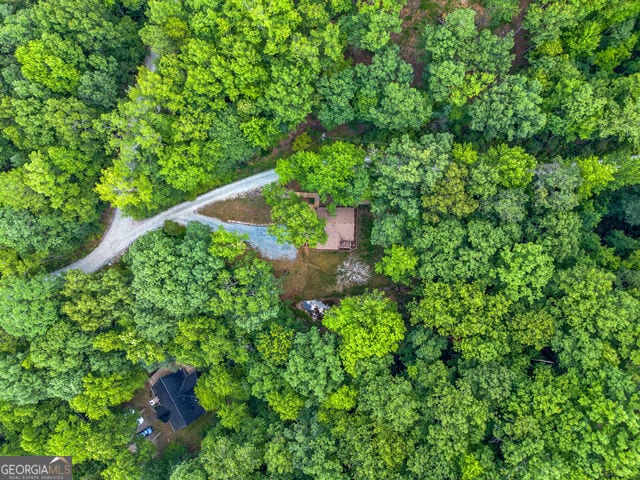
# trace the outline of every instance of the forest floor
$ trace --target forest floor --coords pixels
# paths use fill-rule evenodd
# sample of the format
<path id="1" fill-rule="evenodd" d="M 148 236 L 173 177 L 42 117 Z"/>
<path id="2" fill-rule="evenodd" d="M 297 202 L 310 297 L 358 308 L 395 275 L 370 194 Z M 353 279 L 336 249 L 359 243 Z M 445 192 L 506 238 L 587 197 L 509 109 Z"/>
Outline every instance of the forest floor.
<path id="1" fill-rule="evenodd" d="M 256 225 L 269 225 L 271 222 L 271 208 L 265 201 L 260 191 L 251 191 L 237 198 L 212 203 L 199 210 L 199 213 L 206 216 L 217 218 L 226 222 L 233 221 L 253 224 Z"/>
<path id="2" fill-rule="evenodd" d="M 412 65 L 414 73 L 413 87 L 419 88 L 423 87 L 423 74 L 425 66 L 422 50 L 420 46 L 420 39 L 424 25 L 428 22 L 432 23 L 442 21 L 447 13 L 459 8 L 471 8 L 477 12 L 478 23 L 482 25 L 487 24 L 486 13 L 480 2 L 467 0 L 408 0 L 400 13 L 402 20 L 402 30 L 400 34 L 392 34 L 392 39 L 400 48 L 400 54 L 404 61 Z"/>
<path id="3" fill-rule="evenodd" d="M 520 0 L 520 9 L 518 15 L 512 20 L 512 26 L 514 33 L 514 44 L 515 46 L 514 50 L 515 58 L 512 67 L 512 74 L 515 69 L 528 65 L 528 62 L 525 55 L 530 49 L 530 45 L 527 37 L 528 33 L 522 26 L 526 12 L 532 0 Z"/>
<path id="4" fill-rule="evenodd" d="M 273 260 L 269 262 L 273 265 L 275 276 L 280 279 L 283 292 L 282 296 L 283 300 L 298 301 L 309 299 L 319 299 L 337 294 L 335 273 L 338 266 L 349 254 L 345 252 L 329 251 L 310 249 L 306 251 L 300 251 L 295 260 Z"/>

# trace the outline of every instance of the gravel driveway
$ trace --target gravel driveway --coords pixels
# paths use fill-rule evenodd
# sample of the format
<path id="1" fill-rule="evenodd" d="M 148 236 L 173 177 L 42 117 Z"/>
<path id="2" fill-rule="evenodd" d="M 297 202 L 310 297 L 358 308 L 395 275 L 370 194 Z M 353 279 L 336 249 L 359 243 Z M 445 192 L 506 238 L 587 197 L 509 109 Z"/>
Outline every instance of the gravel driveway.
<path id="1" fill-rule="evenodd" d="M 117 209 L 110 227 L 104 235 L 100 243 L 93 251 L 83 258 L 55 272 L 56 274 L 73 269 L 77 269 L 87 273 L 95 272 L 124 253 L 131 243 L 148 232 L 162 227 L 166 220 L 172 220 L 183 224 L 192 221 L 198 221 L 217 229 L 221 224 L 226 230 L 245 233 L 249 236 L 248 243 L 260 251 L 262 255 L 268 258 L 296 258 L 297 250 L 292 245 L 281 245 L 277 244 L 274 237 L 266 233 L 266 227 L 252 226 L 225 222 L 200 215 L 196 212 L 208 203 L 233 198 L 241 194 L 264 186 L 277 181 L 277 176 L 274 170 L 269 170 L 210 191 L 198 197 L 193 201 L 179 204 L 146 220 L 138 221 L 123 216 L 121 211 Z"/>
<path id="2" fill-rule="evenodd" d="M 217 219 L 198 214 L 194 214 L 189 216 L 175 219 L 178 223 L 185 224 L 194 221 L 210 226 L 214 230 L 221 226 L 226 230 L 240 234 L 245 234 L 248 236 L 247 243 L 259 251 L 262 256 L 271 259 L 280 259 L 282 258 L 295 259 L 297 254 L 296 248 L 288 244 L 279 244 L 274 236 L 267 233 L 267 227 L 225 222 Z"/>

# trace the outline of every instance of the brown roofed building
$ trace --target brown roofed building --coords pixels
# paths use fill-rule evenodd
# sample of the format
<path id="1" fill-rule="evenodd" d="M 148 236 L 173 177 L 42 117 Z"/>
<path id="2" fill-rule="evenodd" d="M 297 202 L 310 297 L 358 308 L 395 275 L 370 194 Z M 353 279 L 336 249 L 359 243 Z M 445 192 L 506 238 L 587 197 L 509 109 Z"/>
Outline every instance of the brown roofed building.
<path id="1" fill-rule="evenodd" d="M 316 209 L 318 217 L 326 219 L 326 224 L 325 231 L 328 237 L 327 242 L 316 247 L 318 250 L 353 250 L 356 246 L 356 224 L 355 217 L 356 213 L 354 208 L 340 207 L 336 208 L 336 212 L 335 216 L 330 215 L 327 208 L 321 207 Z"/>

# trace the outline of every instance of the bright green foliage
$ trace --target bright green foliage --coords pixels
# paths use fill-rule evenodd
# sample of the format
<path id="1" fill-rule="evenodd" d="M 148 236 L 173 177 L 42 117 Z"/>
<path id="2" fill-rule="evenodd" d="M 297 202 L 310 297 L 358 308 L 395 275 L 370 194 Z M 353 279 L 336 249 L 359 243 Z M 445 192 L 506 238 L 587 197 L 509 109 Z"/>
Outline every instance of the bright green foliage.
<path id="1" fill-rule="evenodd" d="M 612 165 L 603 162 L 595 156 L 577 159 L 576 162 L 580 170 L 580 174 L 582 178 L 582 183 L 578 191 L 578 195 L 582 199 L 588 198 L 595 194 L 599 193 L 610 183 L 614 181 L 614 175 L 616 168 Z"/>
<path id="2" fill-rule="evenodd" d="M 0 425 L 0 455 L 72 454 L 77 478 L 205 480 L 214 478 L 425 479 L 640 479 L 640 429 L 637 421 L 640 330 L 640 187 L 640 62 L 638 58 L 640 4 L 635 0 L 531 0 L 520 30 L 508 33 L 507 21 L 520 28 L 517 0 L 485 0 L 482 19 L 471 9 L 456 10 L 400 0 L 200 1 L 142 0 L 41 0 L 0 4 Z M 235 235 L 197 225 L 168 225 L 136 241 L 119 265 L 94 274 L 33 275 L 58 268 L 98 226 L 105 200 L 140 218 L 230 180 L 283 139 L 277 151 L 287 150 L 294 136 L 293 155 L 277 165 L 282 180 L 319 193 L 330 207 L 370 199 L 372 219 L 361 215 L 361 252 L 395 283 L 381 290 L 341 299 L 320 292 L 332 305 L 319 329 L 281 300 L 273 269 Z M 155 368 L 189 363 L 200 371 L 195 394 L 211 415 L 186 435 L 203 439 L 199 454 L 187 460 L 186 449 L 169 446 L 153 461 L 153 444 L 135 435 L 135 414 L 120 409 Z M 271 231 L 300 247 L 325 241 L 324 223 L 302 200 L 278 185 L 264 189 L 275 215 Z M 330 141 L 309 152 L 312 138 L 321 137 L 319 119 Z M 133 79 L 144 54 L 140 38 L 154 50 Z M 424 66 L 424 92 L 414 73 Z"/>
<path id="3" fill-rule="evenodd" d="M 394 350 L 402 339 L 406 331 L 402 317 L 397 313 L 394 303 L 382 296 L 381 292 L 376 291 L 357 297 L 347 297 L 341 302 L 340 306 L 332 309 L 324 316 L 323 323 L 326 327 L 336 332 L 340 337 L 339 354 L 346 371 L 351 374 L 355 374 L 357 361 L 374 356 L 381 357 Z"/>
<path id="4" fill-rule="evenodd" d="M 542 246 L 530 243 L 514 245 L 513 250 L 503 250 L 500 255 L 501 259 L 500 266 L 495 270 L 500 283 L 504 286 L 503 293 L 513 302 L 525 299 L 532 303 L 543 296 L 542 290 L 550 280 L 554 274 L 553 258 L 545 254 Z"/>
<path id="5" fill-rule="evenodd" d="M 218 427 L 208 432 L 203 440 L 199 456 L 178 466 L 171 476 L 171 480 L 185 480 L 189 479 L 200 480 L 222 480 L 232 478 L 258 478 L 260 468 L 262 464 L 263 444 L 265 440 L 264 426 L 258 421 L 249 421 L 243 429 L 230 434 Z"/>
<path id="6" fill-rule="evenodd" d="M 267 471 L 271 474 L 293 474 L 293 468 L 292 455 L 288 448 L 287 442 L 282 433 L 278 432 L 277 436 L 274 437 L 265 445 L 264 460 L 267 465 Z"/>
<path id="7" fill-rule="evenodd" d="M 131 206 L 136 206 L 145 205 L 149 207 L 152 201 L 151 191 L 152 187 L 149 177 L 132 168 L 134 164 L 132 158 L 130 163 L 118 162 L 112 166 L 104 170 L 100 182 L 96 187 L 96 191 L 103 200 L 124 209 Z"/>
<path id="8" fill-rule="evenodd" d="M 1 172 L 0 217 L 6 215 L 13 221 L 0 220 L 0 249 L 3 253 L 2 273 L 13 274 L 37 271 L 40 264 L 53 259 L 58 261 L 71 253 L 94 229 L 100 217 L 98 198 L 93 188 L 106 159 L 104 148 L 106 137 L 98 133 L 97 122 L 101 114 L 114 106 L 117 98 L 144 54 L 132 16 L 139 18 L 139 5 L 125 6 L 119 3 L 89 0 L 81 5 L 69 0 L 43 0 L 25 5 L 22 1 L 2 5 L 2 37 L 1 48 L 4 60 L 1 65 L 2 93 L 0 104 L 0 168 Z"/>
<path id="9" fill-rule="evenodd" d="M 131 399 L 135 391 L 142 388 L 147 377 L 146 373 L 140 370 L 136 370 L 124 375 L 119 373 L 103 376 L 95 376 L 90 373 L 83 378 L 83 392 L 78 396 L 73 398 L 69 403 L 72 408 L 87 415 L 88 419 L 97 420 L 110 414 L 109 407 L 118 405 Z"/>
<path id="10" fill-rule="evenodd" d="M 470 9 L 458 9 L 448 14 L 442 25 L 427 25 L 422 36 L 427 59 L 427 67 L 425 71 L 425 77 L 430 94 L 437 103 L 447 103 L 456 107 L 462 107 L 471 99 L 476 97 L 494 82 L 507 74 L 514 56 L 510 53 L 513 46 L 513 36 L 511 32 L 501 38 L 486 29 L 479 31 L 474 22 L 475 12 Z"/>
<path id="11" fill-rule="evenodd" d="M 212 318 L 199 317 L 178 321 L 179 332 L 175 339 L 173 348 L 175 357 L 179 362 L 190 365 L 208 366 L 213 365 L 218 365 L 230 359 L 237 363 L 245 363 L 247 355 L 235 341 L 230 329 L 226 327 L 222 321 Z"/>
<path id="12" fill-rule="evenodd" d="M 390 46 L 375 55 L 370 66 L 359 64 L 355 66 L 356 82 L 360 87 L 353 100 L 356 111 L 356 118 L 371 122 L 378 128 L 402 131 L 410 129 L 418 129 L 428 121 L 431 115 L 431 108 L 426 97 L 410 86 L 413 79 L 413 68 L 401 59 L 398 47 Z"/>
<path id="13" fill-rule="evenodd" d="M 95 217 L 95 199 L 91 187 L 91 181 L 96 178 L 96 168 L 86 164 L 90 159 L 76 153 L 72 150 L 58 147 L 50 147 L 45 155 L 37 150 L 30 155 L 30 161 L 24 165 L 25 175 L 24 180 L 26 185 L 49 200 L 51 208 L 61 210 L 66 218 L 82 221 L 93 221 Z"/>
<path id="14" fill-rule="evenodd" d="M 505 472 L 513 469 L 521 460 L 522 453 L 527 452 L 530 458 L 523 473 L 529 478 L 550 474 L 567 478 L 611 475 L 623 477 L 637 474 L 637 451 L 633 448 L 638 438 L 631 411 L 635 396 L 631 391 L 633 383 L 619 377 L 610 371 L 606 371 L 598 378 L 583 379 L 574 372 L 561 375 L 555 375 L 550 367 L 535 368 L 533 381 L 523 386 L 507 404 L 511 420 L 500 422 L 500 438 L 505 440 Z M 628 459 L 629 463 L 619 460 Z"/>
<path id="15" fill-rule="evenodd" d="M 531 55 L 534 59 L 534 75 L 543 82 L 546 110 L 549 115 L 549 128 L 553 133 L 564 136 L 568 142 L 579 138 L 585 140 L 597 138 L 638 145 L 637 133 L 628 128 L 628 122 L 636 116 L 638 100 L 637 77 L 637 65 L 634 61 L 632 52 L 638 40 L 638 34 L 633 30 L 640 10 L 636 3 L 626 0 L 621 0 L 613 3 L 577 1 L 567 5 L 556 0 L 548 3 L 534 2 L 528 10 L 524 24 L 530 33 L 532 42 L 535 48 Z"/>
<path id="16" fill-rule="evenodd" d="M 425 285 L 421 300 L 413 310 L 413 322 L 422 322 L 429 327 L 435 327 L 440 334 L 452 337 L 454 342 L 454 348 L 466 357 L 480 361 L 492 361 L 509 352 L 508 335 L 504 322 L 510 303 L 503 295 L 487 295 L 477 284 L 456 284 L 434 283 Z"/>
<path id="17" fill-rule="evenodd" d="M 381 261 L 377 264 L 375 269 L 377 273 L 382 273 L 391 278 L 394 282 L 399 283 L 409 284 L 415 273 L 418 262 L 418 257 L 413 248 L 396 245 L 392 245 L 390 249 L 385 249 L 385 255 Z"/>
<path id="18" fill-rule="evenodd" d="M 283 378 L 281 371 L 268 364 L 259 363 L 252 365 L 247 375 L 251 388 L 252 395 L 266 401 L 271 409 L 283 420 L 296 420 L 305 404 L 305 398 L 294 390 L 292 386 Z"/>
<path id="19" fill-rule="evenodd" d="M 282 243 L 290 243 L 299 248 L 305 246 L 314 248 L 319 244 L 323 244 L 328 239 L 324 229 L 327 221 L 318 217 L 315 212 L 307 203 L 292 192 L 287 191 L 282 186 L 267 186 L 263 191 L 265 200 L 271 207 L 271 216 L 274 223 L 267 230 Z"/>
<path id="20" fill-rule="evenodd" d="M 298 393 L 308 397 L 314 397 L 318 402 L 322 402 L 342 381 L 344 376 L 336 351 L 335 338 L 330 333 L 321 336 L 317 328 L 313 327 L 306 333 L 298 333 L 293 342 L 292 350 L 290 351 L 284 378 Z"/>
<path id="21" fill-rule="evenodd" d="M 88 275 L 76 270 L 67 272 L 64 278 L 64 287 L 61 293 L 68 299 L 62 306 L 62 311 L 69 318 L 77 323 L 83 331 L 93 331 L 110 327 L 129 318 L 132 300 L 128 291 L 128 284 L 120 271 L 113 269 L 100 274 Z"/>
<path id="22" fill-rule="evenodd" d="M 513 341 L 518 344 L 525 346 L 532 346 L 541 351 L 545 346 L 549 345 L 554 336 L 556 320 L 547 310 L 539 310 L 529 309 L 525 311 L 516 313 L 510 319 L 508 328 Z"/>
<path id="23" fill-rule="evenodd" d="M 478 159 L 478 152 L 474 148 L 473 144 L 467 143 L 463 144 L 455 143 L 452 148 L 452 154 L 454 159 L 458 162 L 465 165 L 470 165 L 475 163 Z"/>
<path id="24" fill-rule="evenodd" d="M 554 108 L 549 117 L 549 129 L 553 132 L 565 136 L 569 141 L 575 138 L 586 139 L 591 138 L 597 130 L 599 122 L 604 114 L 606 102 L 604 97 L 598 96 L 592 85 L 580 78 L 563 78 L 555 85 L 553 93 L 546 101 Z"/>
<path id="25" fill-rule="evenodd" d="M 83 68 L 84 57 L 81 49 L 71 42 L 65 41 L 59 36 L 54 34 L 43 33 L 41 39 L 32 41 L 25 45 L 20 46 L 15 53 L 16 59 L 20 62 L 23 75 L 30 80 L 41 84 L 57 93 L 73 93 L 78 87 L 80 75 L 79 68 Z"/>
<path id="26" fill-rule="evenodd" d="M 59 320 L 59 301 L 56 295 L 60 292 L 61 283 L 58 279 L 45 276 L 36 276 L 31 278 L 6 278 L 0 284 L 0 326 L 9 334 L 15 337 L 23 337 L 30 341 L 40 335 L 44 335 L 48 328 L 56 324 Z"/>
<path id="27" fill-rule="evenodd" d="M 515 147 L 511 148 L 504 144 L 501 144 L 494 148 L 489 149 L 483 157 L 483 160 L 493 167 L 497 169 L 499 184 L 507 188 L 511 188 L 526 187 L 533 177 L 536 160 L 532 155 L 526 153 L 524 149 L 520 147 Z"/>
<path id="28" fill-rule="evenodd" d="M 257 349 L 267 362 L 274 365 L 284 365 L 287 361 L 289 352 L 292 346 L 294 331 L 286 328 L 276 323 L 270 326 L 269 331 L 258 335 L 256 345 Z"/>
<path id="29" fill-rule="evenodd" d="M 357 391 L 352 387 L 343 385 L 326 398 L 326 399 L 322 404 L 323 407 L 328 409 L 347 410 L 351 410 L 356 404 Z"/>
<path id="30" fill-rule="evenodd" d="M 232 262 L 245 253 L 247 249 L 247 247 L 242 238 L 235 234 L 227 231 L 221 227 L 211 235 L 211 243 L 209 249 L 209 253 L 214 257 L 224 259 L 225 261 Z"/>
<path id="31" fill-rule="evenodd" d="M 310 192 L 316 192 L 321 196 L 321 201 L 326 202 L 329 198 L 338 205 L 357 206 L 367 193 L 369 180 L 364 161 L 366 152 L 360 147 L 344 142 L 335 142 L 330 145 L 324 146 L 317 152 L 307 151 L 299 152 L 288 158 L 279 160 L 276 170 L 280 179 L 280 184 L 286 184 L 293 180 L 297 181 L 303 190 Z"/>
<path id="32" fill-rule="evenodd" d="M 315 81 L 326 68 L 342 58 L 343 40 L 339 26 L 332 20 L 336 12 L 324 2 L 258 2 L 248 7 L 231 0 L 213 4 L 193 2 L 177 5 L 170 0 L 162 0 L 149 3 L 148 22 L 140 32 L 142 40 L 161 55 L 157 71 L 142 70 L 135 88 L 129 91 L 128 99 L 107 119 L 111 129 L 119 133 L 111 138 L 110 149 L 119 156 L 104 175 L 98 187 L 102 198 L 139 215 L 166 205 L 188 192 L 203 186 L 222 184 L 258 150 L 273 146 L 280 135 L 305 119 L 312 109 Z"/>
<path id="33" fill-rule="evenodd" d="M 248 397 L 244 382 L 239 378 L 241 371 L 227 369 L 223 366 L 219 365 L 210 369 L 209 372 L 199 377 L 195 390 L 196 395 L 204 409 L 218 411 L 218 415 L 223 416 L 224 406 L 229 404 L 233 401 L 244 401 Z"/>
<path id="34" fill-rule="evenodd" d="M 554 339 L 553 346 L 559 353 L 560 362 L 563 366 L 588 370 L 596 370 L 607 364 L 623 367 L 630 364 L 636 365 L 640 360 L 635 346 L 640 334 L 633 319 L 639 310 L 640 304 L 637 298 L 624 291 L 613 290 L 613 273 L 584 264 L 579 264 L 560 275 L 560 290 L 563 295 L 556 303 L 561 312 L 558 333 Z"/>
<path id="35" fill-rule="evenodd" d="M 265 398 L 272 410 L 277 413 L 282 420 L 295 420 L 299 414 L 304 405 L 304 399 L 297 393 L 293 390 L 285 387 L 283 391 L 274 390 L 266 392 Z"/>
<path id="36" fill-rule="evenodd" d="M 135 412 L 126 414 L 112 414 L 103 418 L 94 425 L 74 415 L 58 422 L 55 428 L 55 432 L 49 437 L 45 453 L 52 455 L 56 453 L 63 455 L 70 455 L 74 457 L 76 465 L 92 460 L 107 463 L 118 458 L 131 455 L 126 447 L 131 438 L 131 433 L 135 424 Z"/>

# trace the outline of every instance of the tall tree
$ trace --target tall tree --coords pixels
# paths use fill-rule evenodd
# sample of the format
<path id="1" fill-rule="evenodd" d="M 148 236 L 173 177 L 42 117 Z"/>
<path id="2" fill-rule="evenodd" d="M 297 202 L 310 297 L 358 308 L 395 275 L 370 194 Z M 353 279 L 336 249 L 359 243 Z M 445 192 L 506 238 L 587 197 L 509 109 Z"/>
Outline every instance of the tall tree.
<path id="1" fill-rule="evenodd" d="M 340 336 L 339 353 L 346 372 L 356 375 L 358 361 L 372 357 L 381 357 L 395 350 L 404 336 L 406 329 L 401 316 L 396 310 L 394 303 L 384 297 L 380 291 L 376 291 L 357 297 L 348 297 L 343 300 L 339 307 L 331 309 L 323 318 L 323 324 L 328 328 L 334 331 Z"/>

